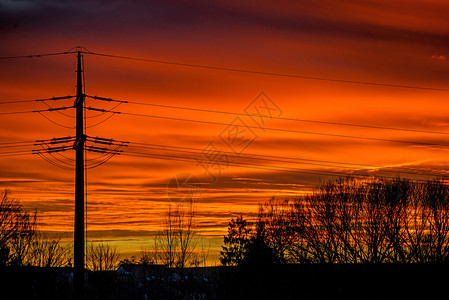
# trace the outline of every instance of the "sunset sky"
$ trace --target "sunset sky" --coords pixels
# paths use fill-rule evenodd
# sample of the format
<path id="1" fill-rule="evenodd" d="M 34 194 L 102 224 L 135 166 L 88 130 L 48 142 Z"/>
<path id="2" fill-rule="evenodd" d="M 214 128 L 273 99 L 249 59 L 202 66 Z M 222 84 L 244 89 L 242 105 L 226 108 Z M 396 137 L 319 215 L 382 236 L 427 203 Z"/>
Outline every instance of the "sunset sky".
<path id="1" fill-rule="evenodd" d="M 84 54 L 85 94 L 139 103 L 115 104 L 86 97 L 86 106 L 117 111 L 122 115 L 87 111 L 87 135 L 129 142 L 123 153 L 87 173 L 87 236 L 90 241 L 108 241 L 126 255 L 134 254 L 147 245 L 158 229 L 167 204 L 193 196 L 197 212 L 198 228 L 215 253 L 219 249 L 229 219 L 242 213 L 250 216 L 257 212 L 257 205 L 273 197 L 292 197 L 309 192 L 319 183 L 343 174 L 397 176 L 423 179 L 446 175 L 448 171 L 449 103 L 449 2 L 441 0 L 281 1 L 242 1 L 226 0 L 204 1 L 27 1 L 0 0 L 0 57 L 65 52 L 78 45 L 94 53 L 179 63 L 169 64 Z M 74 171 L 57 168 L 36 155 L 16 155 L 17 151 L 37 149 L 31 142 L 19 147 L 11 142 L 33 141 L 75 135 L 74 110 L 37 113 L 4 114 L 73 105 L 73 99 L 53 101 L 8 104 L 4 102 L 74 95 L 76 91 L 76 53 L 36 58 L 0 59 L 0 187 L 8 189 L 29 208 L 37 209 L 41 230 L 60 233 L 73 231 Z M 67 161 L 75 156 L 72 150 L 47 157 Z M 172 106 L 233 113 L 217 113 L 173 108 Z M 218 69 L 192 67 L 184 64 L 219 67 Z M 253 73 L 224 70 L 219 68 L 257 71 Z M 87 153 L 93 164 L 99 154 Z M 178 189 L 175 178 L 188 184 Z M 334 123 L 364 125 L 348 126 Z"/>

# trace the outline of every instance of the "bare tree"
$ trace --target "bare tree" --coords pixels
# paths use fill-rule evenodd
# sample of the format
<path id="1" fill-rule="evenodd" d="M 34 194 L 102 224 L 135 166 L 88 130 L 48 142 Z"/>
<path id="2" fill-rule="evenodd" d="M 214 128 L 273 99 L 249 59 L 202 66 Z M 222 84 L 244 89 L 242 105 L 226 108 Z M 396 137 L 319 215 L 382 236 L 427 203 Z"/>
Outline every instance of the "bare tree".
<path id="1" fill-rule="evenodd" d="M 258 217 L 259 221 L 264 224 L 264 229 L 268 244 L 273 250 L 278 258 L 282 262 L 287 262 L 291 259 L 291 255 L 290 251 L 292 243 L 294 243 L 294 233 L 291 221 L 291 203 L 287 200 L 277 200 L 272 198 L 259 208 L 259 213 Z"/>
<path id="2" fill-rule="evenodd" d="M 351 178 L 345 178 L 324 184 L 311 194 L 289 201 L 271 199 L 259 209 L 258 223 L 263 230 L 262 236 L 266 244 L 272 249 L 280 262 L 333 263 L 372 263 L 449 262 L 449 186 L 445 181 L 437 180 L 420 182 L 407 179 L 386 179 L 374 177 L 370 179 L 359 180 Z M 231 241 L 225 237 L 225 249 L 231 249 L 238 246 L 238 240 Z"/>
<path id="3" fill-rule="evenodd" d="M 424 243 L 422 246 L 425 250 L 426 256 L 428 261 L 438 263 L 449 260 L 449 186 L 440 181 L 436 180 L 429 182 L 422 188 L 424 196 L 422 205 L 427 209 L 428 216 L 427 229 L 424 238 Z"/>
<path id="4" fill-rule="evenodd" d="M 120 255 L 117 251 L 117 247 L 113 247 L 106 243 L 101 243 L 97 245 L 91 243 L 87 246 L 86 257 L 86 267 L 93 271 L 108 271 L 117 269 L 120 259 Z"/>
<path id="5" fill-rule="evenodd" d="M 0 195 L 0 265 L 10 264 L 11 265 L 21 265 L 25 264 L 25 258 L 29 250 L 30 245 L 36 233 L 36 213 L 27 211 L 24 209 L 19 200 L 10 197 L 10 192 L 5 189 Z"/>
<path id="6" fill-rule="evenodd" d="M 208 246 L 205 245 L 204 240 L 200 243 L 200 247 L 191 260 L 191 265 L 195 267 L 206 267 L 208 262 L 208 256 L 209 258 L 211 244 L 209 242 Z"/>
<path id="7" fill-rule="evenodd" d="M 174 218 L 175 218 L 173 210 L 171 206 L 169 206 L 166 212 L 162 230 L 158 234 L 155 238 L 156 244 L 156 250 L 161 261 L 166 266 L 171 268 L 176 266 L 176 252 L 178 247 L 178 243 L 175 222 Z"/>
<path id="8" fill-rule="evenodd" d="M 35 238 L 31 244 L 31 246 L 28 260 L 30 265 L 44 267 L 57 267 L 72 266 L 72 248 L 69 244 L 65 245 L 62 245 L 61 242 L 62 235 L 55 238 L 49 238 L 47 234 L 42 233 L 38 233 Z"/>
<path id="9" fill-rule="evenodd" d="M 159 257 L 157 250 L 157 242 L 155 239 L 153 242 L 153 247 L 150 247 L 144 248 L 140 250 L 140 254 L 139 263 L 145 265 L 153 265 L 158 263 L 158 255 Z"/>
<path id="10" fill-rule="evenodd" d="M 184 207 L 180 205 L 169 205 L 166 212 L 162 230 L 156 237 L 156 247 L 155 247 L 161 262 L 168 267 L 175 267 L 182 268 L 190 266 L 195 259 L 196 254 L 195 250 L 198 242 L 198 237 L 195 228 L 195 213 L 193 207 Z"/>
<path id="11" fill-rule="evenodd" d="M 196 232 L 194 226 L 194 213 L 193 209 L 186 210 L 178 207 L 175 213 L 175 224 L 176 228 L 175 232 L 179 247 L 179 251 L 177 251 L 177 258 L 176 267 L 183 268 L 191 264 L 191 263 L 195 258 L 195 251 L 198 241 Z"/>
<path id="12" fill-rule="evenodd" d="M 201 248 L 198 256 L 199 256 L 198 262 L 199 260 L 199 264 L 198 266 L 206 267 L 208 265 L 208 261 L 210 253 L 211 243 L 209 242 L 207 246 L 205 244 L 204 239 L 201 243 Z"/>

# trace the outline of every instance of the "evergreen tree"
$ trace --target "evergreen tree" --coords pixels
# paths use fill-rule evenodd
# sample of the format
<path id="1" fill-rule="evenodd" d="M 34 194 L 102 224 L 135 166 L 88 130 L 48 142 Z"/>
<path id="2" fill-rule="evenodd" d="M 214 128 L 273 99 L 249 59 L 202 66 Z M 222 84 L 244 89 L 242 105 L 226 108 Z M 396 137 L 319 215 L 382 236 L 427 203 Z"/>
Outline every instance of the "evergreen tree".
<path id="1" fill-rule="evenodd" d="M 224 236 L 224 240 L 223 251 L 220 251 L 220 260 L 222 264 L 226 266 L 239 265 L 244 261 L 245 254 L 249 247 L 247 247 L 251 237 L 251 228 L 250 228 L 247 220 L 243 219 L 243 215 L 241 215 L 235 219 L 231 219 L 228 226 L 228 232 L 227 236 Z"/>

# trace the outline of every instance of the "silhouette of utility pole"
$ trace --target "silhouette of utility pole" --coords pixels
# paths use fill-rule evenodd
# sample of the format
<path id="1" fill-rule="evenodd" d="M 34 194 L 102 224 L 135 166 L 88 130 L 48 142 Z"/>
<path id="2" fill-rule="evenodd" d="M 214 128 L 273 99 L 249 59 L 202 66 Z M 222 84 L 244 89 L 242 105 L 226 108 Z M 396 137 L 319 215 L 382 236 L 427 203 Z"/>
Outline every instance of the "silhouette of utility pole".
<path id="1" fill-rule="evenodd" d="M 74 235 L 74 282 L 73 280 L 74 297 L 76 300 L 84 298 L 84 236 L 84 145 L 86 138 L 84 131 L 84 105 L 83 82 L 82 67 L 81 58 L 81 52 L 77 51 L 77 89 L 76 98 L 74 106 L 76 110 L 76 138 L 73 147 L 76 151 L 75 174 L 75 200 Z"/>
<path id="2" fill-rule="evenodd" d="M 69 107 L 50 108 L 42 111 L 57 111 L 75 108 L 76 112 L 76 136 L 63 137 L 44 140 L 37 140 L 35 145 L 42 147 L 38 149 L 34 149 L 32 153 L 38 155 L 54 165 L 66 169 L 73 169 L 73 162 L 69 163 L 62 161 L 52 154 L 67 151 L 71 149 L 75 149 L 75 206 L 74 229 L 74 237 L 73 300 L 81 300 L 85 298 L 85 282 L 84 278 L 85 264 L 85 213 L 84 209 L 85 201 L 85 196 L 84 192 L 85 184 L 85 170 L 100 166 L 115 155 L 119 154 L 123 151 L 119 149 L 123 146 L 127 146 L 128 142 L 118 141 L 111 139 L 96 137 L 90 137 L 85 134 L 85 109 L 105 113 L 113 111 L 85 106 L 85 100 L 83 76 L 84 69 L 83 62 L 82 51 L 77 50 L 77 78 L 75 104 Z M 104 158 L 101 160 L 97 160 L 91 165 L 87 165 L 85 158 L 85 151 L 100 153 Z M 73 96 L 55 97 L 51 99 L 64 99 L 73 98 Z M 105 101 L 110 101 L 108 98 L 96 97 L 94 99 Z M 58 161 L 53 162 L 51 156 Z M 62 165 L 59 163 L 66 163 Z"/>

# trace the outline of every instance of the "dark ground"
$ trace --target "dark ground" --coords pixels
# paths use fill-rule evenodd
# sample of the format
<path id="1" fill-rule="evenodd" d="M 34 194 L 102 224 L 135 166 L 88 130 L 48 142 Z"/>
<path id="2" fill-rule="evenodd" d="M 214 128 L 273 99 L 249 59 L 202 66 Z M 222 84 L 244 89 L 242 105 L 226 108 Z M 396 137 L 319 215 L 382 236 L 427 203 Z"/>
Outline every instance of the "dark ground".
<path id="1" fill-rule="evenodd" d="M 274 265 L 262 267 L 226 267 L 187 269 L 185 271 L 173 269 L 166 270 L 164 276 L 147 279 L 138 278 L 131 276 L 120 276 L 115 272 L 87 272 L 87 291 L 89 299 L 145 299 L 145 293 L 148 299 L 297 299 L 443 299 L 449 298 L 449 265 L 445 264 L 359 264 L 357 265 Z M 0 299 L 70 299 L 71 283 L 71 268 L 4 267 L 0 269 Z M 173 272 L 182 273 L 181 280 L 168 280 Z"/>

